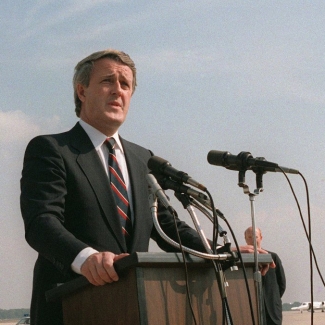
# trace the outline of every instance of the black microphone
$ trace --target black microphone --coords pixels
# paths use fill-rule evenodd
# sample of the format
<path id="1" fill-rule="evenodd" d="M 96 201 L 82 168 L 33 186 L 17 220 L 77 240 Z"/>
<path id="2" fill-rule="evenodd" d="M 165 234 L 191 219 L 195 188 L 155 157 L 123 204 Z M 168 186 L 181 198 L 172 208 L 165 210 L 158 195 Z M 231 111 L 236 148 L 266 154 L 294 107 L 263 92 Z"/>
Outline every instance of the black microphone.
<path id="1" fill-rule="evenodd" d="M 146 177 L 147 181 L 151 191 L 167 209 L 171 210 L 172 208 L 168 199 L 161 187 L 154 176 L 151 174 L 147 174 Z"/>
<path id="2" fill-rule="evenodd" d="M 177 181 L 187 183 L 203 191 L 207 190 L 205 186 L 196 181 L 192 178 L 186 173 L 173 168 L 169 162 L 157 156 L 152 156 L 149 160 L 147 165 L 150 170 L 155 173 L 160 173 L 164 175 L 168 176 Z"/>
<path id="3" fill-rule="evenodd" d="M 174 181 L 168 178 L 164 178 L 158 177 L 157 180 L 158 182 L 164 190 L 170 189 L 175 191 L 175 192 L 188 194 L 189 195 L 195 198 L 199 198 L 204 200 L 208 200 L 208 197 L 203 193 L 195 190 L 187 186 Z"/>
<path id="4" fill-rule="evenodd" d="M 227 169 L 236 170 L 261 169 L 266 172 L 268 171 L 273 172 L 282 172 L 294 174 L 299 174 L 298 170 L 280 166 L 275 163 L 266 161 L 265 158 L 261 157 L 253 158 L 250 152 L 240 152 L 237 156 L 232 154 L 227 151 L 222 151 L 212 150 L 208 153 L 207 158 L 208 162 L 213 165 L 226 167 Z"/>

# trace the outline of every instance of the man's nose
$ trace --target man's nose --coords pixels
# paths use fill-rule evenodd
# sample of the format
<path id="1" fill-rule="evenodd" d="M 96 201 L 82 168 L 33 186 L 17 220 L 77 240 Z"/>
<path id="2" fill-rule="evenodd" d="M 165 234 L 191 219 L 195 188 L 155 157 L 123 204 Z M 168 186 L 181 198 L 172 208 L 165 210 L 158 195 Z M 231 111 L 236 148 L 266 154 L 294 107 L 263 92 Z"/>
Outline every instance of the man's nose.
<path id="1" fill-rule="evenodd" d="M 120 95 L 122 90 L 121 85 L 118 81 L 117 81 L 113 83 L 111 92 L 114 94 Z"/>

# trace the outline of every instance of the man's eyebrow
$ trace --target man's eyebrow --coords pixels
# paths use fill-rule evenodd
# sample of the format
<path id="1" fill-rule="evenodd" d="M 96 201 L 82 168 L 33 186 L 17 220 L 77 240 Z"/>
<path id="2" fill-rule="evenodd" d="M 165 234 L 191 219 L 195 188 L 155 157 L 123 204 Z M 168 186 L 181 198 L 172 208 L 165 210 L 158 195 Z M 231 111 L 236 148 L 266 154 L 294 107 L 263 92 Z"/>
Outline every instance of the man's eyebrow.
<path id="1" fill-rule="evenodd" d="M 102 78 L 111 77 L 115 76 L 116 75 L 112 72 L 113 73 L 109 73 L 102 75 Z"/>
<path id="2" fill-rule="evenodd" d="M 113 72 L 109 73 L 106 73 L 101 76 L 104 77 L 115 77 L 115 76 L 119 78 L 120 77 L 126 78 L 127 80 L 128 76 L 127 75 L 122 73 L 122 74 L 117 75 Z"/>

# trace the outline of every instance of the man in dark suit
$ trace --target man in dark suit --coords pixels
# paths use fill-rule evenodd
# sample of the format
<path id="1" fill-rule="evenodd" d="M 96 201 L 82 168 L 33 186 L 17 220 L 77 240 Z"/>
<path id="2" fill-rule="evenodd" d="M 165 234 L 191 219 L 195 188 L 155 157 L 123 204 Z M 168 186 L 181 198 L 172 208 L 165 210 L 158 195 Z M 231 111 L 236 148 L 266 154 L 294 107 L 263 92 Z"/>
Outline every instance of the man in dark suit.
<path id="1" fill-rule="evenodd" d="M 269 255 L 270 253 L 275 264 L 275 268 L 270 268 L 268 272 L 262 277 L 262 283 L 264 300 L 266 323 L 268 325 L 282 325 L 282 303 L 281 298 L 285 292 L 286 286 L 286 281 L 284 269 L 281 261 L 279 257 L 276 253 L 268 251 Z M 248 227 L 245 232 L 245 240 L 248 245 L 253 245 L 253 232 L 252 227 Z M 262 238 L 262 234 L 260 229 L 256 227 L 255 233 L 256 241 L 256 245 L 259 250 L 261 248 Z"/>
<path id="2" fill-rule="evenodd" d="M 148 187 L 146 176 L 148 172 L 147 163 L 152 154 L 149 150 L 123 139 L 118 132 L 127 115 L 132 95 L 136 87 L 136 71 L 134 63 L 128 55 L 120 51 L 112 50 L 105 50 L 91 54 L 76 65 L 73 81 L 76 113 L 80 120 L 70 131 L 58 134 L 39 136 L 31 140 L 26 149 L 21 181 L 21 209 L 25 227 L 25 237 L 30 246 L 39 253 L 35 266 L 31 307 L 31 324 L 37 325 L 62 324 L 62 309 L 60 303 L 47 303 L 44 294 L 58 283 L 63 283 L 80 274 L 87 278 L 92 285 L 102 285 L 118 280 L 118 275 L 114 268 L 114 262 L 133 252 L 147 252 L 151 237 L 164 251 L 176 251 L 159 236 L 154 227 L 148 201 Z M 122 195 L 129 210 L 124 213 L 117 205 L 110 183 L 111 170 L 108 161 L 112 148 L 108 148 L 107 139 L 115 139 L 114 154 L 122 174 L 120 178 L 127 193 Z M 183 246 L 203 251 L 204 247 L 198 234 L 186 224 L 177 219 L 177 227 Z M 173 216 L 165 209 L 159 206 L 159 222 L 165 233 L 175 241 L 178 241 Z M 131 220 L 132 230 L 128 232 L 119 219 L 121 214 L 124 219 Z M 131 235 L 126 240 L 125 234 Z"/>
<path id="3" fill-rule="evenodd" d="M 163 250 L 171 251 L 175 250 L 159 237 L 154 228 L 148 202 L 148 186 L 146 181 L 147 163 L 152 154 L 149 150 L 143 148 L 120 137 L 118 130 L 126 118 L 131 98 L 136 86 L 136 70 L 133 62 L 127 54 L 114 50 L 105 50 L 93 54 L 78 63 L 76 67 L 73 81 L 76 113 L 80 120 L 71 130 L 60 134 L 39 136 L 31 140 L 26 149 L 21 181 L 21 209 L 25 227 L 25 236 L 27 241 L 39 254 L 35 265 L 31 309 L 31 324 L 62 324 L 62 312 L 60 303 L 46 303 L 45 292 L 59 283 L 64 283 L 78 274 L 82 274 L 94 285 L 101 285 L 119 280 L 113 265 L 114 262 L 130 253 L 148 251 L 149 241 L 152 237 Z M 106 138 L 115 138 L 115 152 L 126 186 L 130 209 L 129 217 L 132 223 L 131 243 L 127 246 L 123 233 L 118 210 L 109 181 L 108 162 L 109 151 L 106 144 Z M 203 251 L 203 246 L 199 237 L 195 231 L 183 222 L 176 220 L 183 245 Z M 177 242 L 177 238 L 173 217 L 165 210 L 160 207 L 159 219 L 162 227 L 167 234 Z"/>

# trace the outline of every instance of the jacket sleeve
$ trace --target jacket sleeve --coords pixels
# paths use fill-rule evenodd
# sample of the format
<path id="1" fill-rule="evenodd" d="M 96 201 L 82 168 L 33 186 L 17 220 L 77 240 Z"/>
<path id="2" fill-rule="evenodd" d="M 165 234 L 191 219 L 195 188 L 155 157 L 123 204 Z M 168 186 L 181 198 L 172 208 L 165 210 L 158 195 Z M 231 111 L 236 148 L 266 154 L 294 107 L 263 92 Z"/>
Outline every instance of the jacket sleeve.
<path id="1" fill-rule="evenodd" d="M 280 297 L 282 297 L 285 291 L 286 287 L 286 279 L 284 269 L 281 260 L 277 254 L 275 254 L 276 256 L 276 262 L 275 260 L 276 266 L 276 274 L 277 282 L 279 287 Z"/>
<path id="2" fill-rule="evenodd" d="M 30 246 L 53 264 L 63 273 L 70 271 L 70 266 L 76 255 L 87 245 L 76 238 L 66 229 L 64 213 L 65 209 L 65 198 L 67 193 L 66 182 L 67 177 L 65 164 L 55 139 L 49 136 L 42 136 L 32 139 L 28 146 L 25 153 L 24 162 L 21 180 L 21 195 L 20 199 L 21 211 L 25 226 L 25 237 Z"/>

